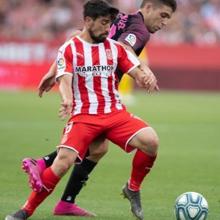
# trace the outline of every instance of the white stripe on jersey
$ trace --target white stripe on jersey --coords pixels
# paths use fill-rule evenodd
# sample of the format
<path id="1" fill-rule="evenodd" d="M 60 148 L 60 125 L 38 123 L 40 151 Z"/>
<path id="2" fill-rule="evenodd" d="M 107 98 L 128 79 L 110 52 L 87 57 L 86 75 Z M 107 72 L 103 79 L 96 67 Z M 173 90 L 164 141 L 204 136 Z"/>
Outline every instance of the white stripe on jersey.
<path id="1" fill-rule="evenodd" d="M 81 96 L 79 88 L 78 75 L 74 73 L 75 71 L 73 70 L 73 92 L 75 104 L 75 109 L 73 109 L 74 113 L 74 114 L 78 114 L 81 113 L 82 105 L 83 105 L 82 103 Z M 76 67 L 77 65 L 77 56 L 73 56 L 73 67 Z M 72 41 L 71 46 L 73 54 L 76 54 L 75 42 L 74 44 Z"/>
<path id="2" fill-rule="evenodd" d="M 104 113 L 110 113 L 111 111 L 111 98 L 109 94 L 108 85 L 108 78 L 104 77 L 102 77 L 101 80 L 101 87 L 103 88 L 102 91 L 102 95 L 104 96 L 105 100 L 105 104 Z M 109 64 L 107 62 L 107 58 L 105 49 L 104 44 L 102 44 L 99 46 L 100 62 L 100 63 L 105 65 Z"/>
<path id="3" fill-rule="evenodd" d="M 93 78 L 91 70 L 90 72 L 87 72 L 88 77 L 85 77 L 85 82 L 88 93 L 89 103 L 90 103 L 89 110 L 89 114 L 97 114 L 98 105 L 98 101 L 97 96 L 94 89 L 94 83 Z M 93 66 L 93 64 L 92 51 L 91 46 L 87 46 L 87 44 L 83 43 L 84 55 L 85 56 L 84 61 L 85 66 Z"/>
<path id="4" fill-rule="evenodd" d="M 136 56 L 135 58 L 131 51 L 127 50 L 126 50 L 128 57 L 129 61 L 130 59 L 134 65 L 134 66 L 127 71 L 128 73 L 132 71 L 134 69 L 140 65 L 140 62 L 137 58 L 136 60 Z"/>
<path id="5" fill-rule="evenodd" d="M 116 102 L 116 106 L 115 106 L 118 110 L 122 110 L 123 109 L 123 105 L 122 107 L 120 96 L 118 91 L 115 87 L 115 82 L 116 80 L 115 75 L 114 73 L 113 78 L 112 87 L 114 95 L 115 95 Z M 113 61 L 114 63 L 118 63 L 118 51 L 116 46 L 110 41 L 110 45 L 113 57 Z M 115 69 L 118 67 L 116 66 L 114 70 L 115 73 Z"/>

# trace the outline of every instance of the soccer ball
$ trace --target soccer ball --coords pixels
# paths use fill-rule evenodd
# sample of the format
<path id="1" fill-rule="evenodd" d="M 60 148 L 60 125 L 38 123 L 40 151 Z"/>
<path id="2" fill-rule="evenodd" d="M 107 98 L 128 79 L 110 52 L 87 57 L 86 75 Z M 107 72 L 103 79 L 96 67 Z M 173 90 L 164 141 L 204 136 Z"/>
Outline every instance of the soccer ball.
<path id="1" fill-rule="evenodd" d="M 208 211 L 208 204 L 206 200 L 201 194 L 194 192 L 187 192 L 182 194 L 176 199 L 175 206 L 175 210 L 176 220 L 203 220 L 207 219 Z"/>

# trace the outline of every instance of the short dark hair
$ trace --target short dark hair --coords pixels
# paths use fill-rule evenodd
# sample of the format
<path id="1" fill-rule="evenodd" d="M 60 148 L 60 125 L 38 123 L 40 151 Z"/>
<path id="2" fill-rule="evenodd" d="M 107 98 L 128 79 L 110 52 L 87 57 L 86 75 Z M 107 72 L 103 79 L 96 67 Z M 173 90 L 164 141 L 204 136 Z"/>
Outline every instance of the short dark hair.
<path id="1" fill-rule="evenodd" d="M 107 2 L 104 0 L 88 0 L 84 5 L 84 18 L 88 16 L 95 20 L 96 19 L 99 17 L 104 16 L 110 15 L 112 20 L 114 20 L 119 12 L 119 10 L 111 5 Z"/>
<path id="2" fill-rule="evenodd" d="M 147 2 L 158 3 L 169 6 L 173 11 L 174 12 L 175 12 L 177 8 L 177 4 L 176 0 L 143 0 L 141 6 L 139 7 L 143 8 Z"/>

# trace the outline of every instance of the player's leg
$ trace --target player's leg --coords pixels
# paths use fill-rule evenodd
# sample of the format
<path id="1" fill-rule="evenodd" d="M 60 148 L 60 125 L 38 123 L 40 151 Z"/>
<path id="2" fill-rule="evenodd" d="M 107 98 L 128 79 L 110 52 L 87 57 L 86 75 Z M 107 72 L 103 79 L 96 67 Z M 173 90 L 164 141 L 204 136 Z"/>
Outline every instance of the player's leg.
<path id="1" fill-rule="evenodd" d="M 159 141 L 158 137 L 156 133 L 151 127 L 139 132 L 130 142 L 129 145 L 134 146 L 132 145 L 139 147 L 136 145 L 142 146 L 142 150 L 138 149 L 135 154 L 133 159 L 132 166 L 132 170 L 130 179 L 128 182 L 128 188 L 132 190 L 133 191 L 139 191 L 141 187 L 141 185 L 145 177 L 150 171 L 153 166 L 155 160 L 157 156 L 157 152 L 159 143 Z M 142 141 L 141 143 L 135 142 L 137 141 Z"/>
<path id="2" fill-rule="evenodd" d="M 127 183 L 125 185 L 122 190 L 124 197 L 128 199 L 130 202 L 132 211 L 137 218 L 141 220 L 144 218 L 143 215 L 142 205 L 141 204 L 140 187 L 145 177 L 150 171 L 153 165 L 156 158 L 159 141 L 156 133 L 152 128 L 148 127 L 148 128 L 142 130 L 138 133 L 130 140 L 129 145 L 133 147 L 138 149 L 135 154 L 132 164 L 132 169 L 131 176 Z"/>
<path id="3" fill-rule="evenodd" d="M 123 188 L 123 193 L 125 197 L 129 199 L 131 205 L 131 209 L 134 215 L 139 219 L 143 219 L 143 213 L 141 205 L 140 190 L 140 186 L 144 178 L 147 174 L 152 166 L 157 154 L 158 142 L 158 138 L 156 132 L 143 121 L 138 118 L 133 116 L 126 112 L 122 112 L 123 116 L 119 114 L 117 119 L 118 125 L 105 135 L 113 142 L 118 145 L 127 152 L 129 152 L 136 148 L 138 149 L 135 156 L 133 160 L 133 164 L 132 177 L 130 178 L 133 184 L 131 189 L 130 186 L 132 184 L 127 184 L 131 182 L 129 180 Z"/>
<path id="4" fill-rule="evenodd" d="M 42 191 L 38 192 L 32 191 L 30 195 L 21 210 L 11 215 L 9 215 L 4 219 L 7 220 L 25 220 L 31 216 L 36 209 L 53 191 L 55 187 L 64 174 L 65 174 L 75 161 L 78 155 L 79 154 L 75 151 L 67 148 L 61 148 L 59 151 L 57 156 L 52 166 L 44 170 L 41 176 L 44 187 L 40 190 Z"/>
<path id="5" fill-rule="evenodd" d="M 95 167 L 100 159 L 107 153 L 108 149 L 108 144 L 107 139 L 106 141 L 104 137 L 99 137 L 90 145 L 89 152 L 89 156 L 84 159 L 81 164 L 76 164 L 74 167 L 67 184 L 64 192 L 61 199 L 57 204 L 54 210 L 54 214 L 57 215 L 65 215 L 82 216 L 86 216 L 90 217 L 95 215 L 94 214 L 76 205 L 75 202 L 76 197 L 79 193 L 84 185 L 88 181 L 89 175 Z"/>
<path id="6" fill-rule="evenodd" d="M 89 125 L 82 123 L 78 123 L 76 124 L 70 121 L 64 130 L 63 137 L 60 145 L 58 154 L 51 167 L 44 170 L 41 176 L 43 187 L 40 192 L 32 192 L 27 201 L 20 212 L 24 212 L 25 211 L 27 215 L 21 218 L 15 218 L 18 212 L 14 214 L 9 216 L 6 220 L 10 220 L 11 216 L 15 220 L 22 220 L 32 215 L 34 211 L 42 202 L 53 190 L 59 181 L 59 180 L 67 171 L 70 168 L 77 158 L 80 160 L 85 157 L 86 151 L 88 150 L 87 146 L 89 146 L 94 138 L 98 136 L 101 132 L 101 128 L 96 125 Z"/>
<path id="7" fill-rule="evenodd" d="M 137 150 L 133 158 L 132 165 L 132 169 L 130 178 L 128 182 L 128 188 L 133 191 L 139 191 L 141 187 L 141 185 L 144 179 L 150 172 L 155 160 L 156 160 L 157 154 L 153 155 L 147 154 L 140 150 Z"/>
<path id="8" fill-rule="evenodd" d="M 88 157 L 85 158 L 80 164 L 76 164 L 74 167 L 66 187 L 61 199 L 57 204 L 54 210 L 54 215 L 64 215 L 85 216 L 94 216 L 94 214 L 80 207 L 75 204 L 75 199 L 88 179 L 89 174 L 90 174 L 97 164 L 98 161 L 107 153 L 108 149 L 108 145 L 104 138 L 98 138 L 91 144 Z M 57 154 L 57 151 L 55 151 L 47 155 L 42 158 L 36 160 L 32 158 L 25 158 L 22 162 L 23 168 L 28 175 L 31 188 L 35 191 L 39 191 L 42 187 L 43 184 L 41 178 L 42 173 L 47 167 L 51 166 Z"/>
<path id="9" fill-rule="evenodd" d="M 88 178 L 88 174 L 91 173 L 94 168 L 99 160 L 100 158 L 104 156 L 108 149 L 107 145 L 108 144 L 104 143 L 104 138 L 101 138 L 101 137 L 94 141 L 90 148 L 89 155 L 81 164 L 76 164 L 72 172 L 72 176 L 71 179 L 74 179 L 74 185 L 82 188 L 83 184 L 82 185 L 81 181 L 85 183 L 86 182 Z M 41 175 L 42 173 L 46 168 L 51 166 L 53 162 L 57 155 L 57 151 L 55 151 L 43 157 L 38 159 L 28 158 L 23 159 L 22 163 L 22 167 L 24 171 L 28 174 L 29 179 L 29 183 L 31 187 L 34 191 L 39 191 L 39 190 L 42 186 Z M 81 191 L 79 190 L 75 187 L 76 192 L 71 192 L 73 193 L 71 200 L 71 202 L 74 202 L 76 195 L 78 194 L 77 191 Z M 79 176 L 78 172 L 82 173 L 80 175 L 80 179 L 76 176 Z M 69 191 L 64 194 L 69 194 Z"/>

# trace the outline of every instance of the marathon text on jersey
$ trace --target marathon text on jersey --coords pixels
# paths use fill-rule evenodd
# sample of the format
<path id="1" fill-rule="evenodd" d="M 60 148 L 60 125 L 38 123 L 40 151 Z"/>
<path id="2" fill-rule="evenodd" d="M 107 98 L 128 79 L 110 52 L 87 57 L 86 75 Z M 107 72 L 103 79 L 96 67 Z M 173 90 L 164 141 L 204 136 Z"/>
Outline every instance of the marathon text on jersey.
<path id="1" fill-rule="evenodd" d="M 75 73 L 78 74 L 83 77 L 92 76 L 100 76 L 106 78 L 104 77 L 108 77 L 111 76 L 114 69 L 113 65 L 96 65 L 92 66 L 76 66 L 75 69 Z"/>

